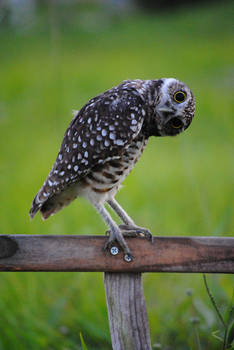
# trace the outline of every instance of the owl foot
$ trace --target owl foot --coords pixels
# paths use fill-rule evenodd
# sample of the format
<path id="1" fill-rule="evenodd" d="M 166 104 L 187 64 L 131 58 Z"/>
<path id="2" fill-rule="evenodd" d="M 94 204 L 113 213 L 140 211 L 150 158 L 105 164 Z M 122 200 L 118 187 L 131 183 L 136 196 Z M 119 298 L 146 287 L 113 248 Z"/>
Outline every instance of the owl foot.
<path id="1" fill-rule="evenodd" d="M 143 236 L 150 240 L 152 244 L 154 241 L 154 239 L 152 234 L 148 229 L 133 225 L 129 225 L 121 224 L 123 225 L 119 225 L 119 229 L 120 228 L 123 235 L 123 236 L 130 237 L 134 237 Z"/>
<path id="2" fill-rule="evenodd" d="M 109 251 L 113 246 L 116 241 L 124 251 L 124 257 L 125 261 L 132 261 L 134 258 L 123 236 L 122 231 L 122 230 L 118 228 L 115 230 L 110 230 L 106 231 L 106 234 L 110 236 L 104 246 L 104 250 L 107 251 Z"/>

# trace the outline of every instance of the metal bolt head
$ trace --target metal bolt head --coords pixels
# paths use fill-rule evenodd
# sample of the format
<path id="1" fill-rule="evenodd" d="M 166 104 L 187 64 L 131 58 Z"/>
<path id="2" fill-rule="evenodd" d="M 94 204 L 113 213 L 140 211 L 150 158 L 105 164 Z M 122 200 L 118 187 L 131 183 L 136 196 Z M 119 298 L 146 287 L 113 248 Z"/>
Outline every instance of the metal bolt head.
<path id="1" fill-rule="evenodd" d="M 111 247 L 110 252 L 112 255 L 116 255 L 120 252 L 119 251 L 118 247 L 114 246 L 112 247 Z"/>
<path id="2" fill-rule="evenodd" d="M 128 254 L 125 254 L 124 259 L 126 262 L 131 262 L 132 261 L 132 257 Z"/>

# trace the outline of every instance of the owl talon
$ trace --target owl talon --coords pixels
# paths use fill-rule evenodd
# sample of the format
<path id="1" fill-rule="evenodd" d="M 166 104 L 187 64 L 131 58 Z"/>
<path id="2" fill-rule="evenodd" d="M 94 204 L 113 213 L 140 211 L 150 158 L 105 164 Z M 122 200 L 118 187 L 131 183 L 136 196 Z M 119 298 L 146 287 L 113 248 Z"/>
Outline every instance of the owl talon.
<path id="1" fill-rule="evenodd" d="M 148 229 L 132 225 L 128 225 L 122 224 L 123 225 L 119 225 L 119 229 L 120 228 L 123 235 L 129 237 L 133 237 L 142 236 L 142 235 L 151 241 L 152 244 L 154 241 L 153 235 L 152 234 Z"/>
<path id="2" fill-rule="evenodd" d="M 133 256 L 123 237 L 121 230 L 112 231 L 107 229 L 106 234 L 110 235 L 104 246 L 104 250 L 105 252 L 110 251 L 111 248 L 115 242 L 119 244 L 122 249 L 124 253 L 124 255 L 129 257 L 129 260 L 124 259 L 127 261 L 129 261 L 133 260 Z"/>
<path id="3" fill-rule="evenodd" d="M 107 230 L 105 233 L 106 236 L 110 236 L 111 232 L 111 230 Z"/>
<path id="4" fill-rule="evenodd" d="M 108 240 L 108 241 L 105 242 L 104 248 L 103 248 L 105 252 L 109 251 L 111 247 L 113 242 Z"/>

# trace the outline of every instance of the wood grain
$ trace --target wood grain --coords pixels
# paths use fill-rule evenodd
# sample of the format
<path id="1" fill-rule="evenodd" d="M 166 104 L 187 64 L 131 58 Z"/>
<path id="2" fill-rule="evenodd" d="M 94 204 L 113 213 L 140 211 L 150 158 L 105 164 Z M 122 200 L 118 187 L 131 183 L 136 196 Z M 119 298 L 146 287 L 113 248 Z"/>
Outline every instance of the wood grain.
<path id="1" fill-rule="evenodd" d="M 123 252 L 120 251 L 116 256 L 112 256 L 109 252 L 105 253 L 102 249 L 107 238 L 104 236 L 48 235 L 0 235 L 0 271 L 93 271 L 116 272 L 197 272 L 224 273 L 234 273 L 234 238 L 230 237 L 167 237 L 155 237 L 153 244 L 148 241 L 144 238 L 128 238 L 127 241 L 134 256 L 134 260 L 128 263 L 123 260 Z"/>
<path id="2" fill-rule="evenodd" d="M 106 272 L 104 275 L 104 281 L 109 321 L 112 344 L 113 350 L 151 350 L 150 337 L 148 322 L 142 284 L 141 273 L 112 273 Z"/>

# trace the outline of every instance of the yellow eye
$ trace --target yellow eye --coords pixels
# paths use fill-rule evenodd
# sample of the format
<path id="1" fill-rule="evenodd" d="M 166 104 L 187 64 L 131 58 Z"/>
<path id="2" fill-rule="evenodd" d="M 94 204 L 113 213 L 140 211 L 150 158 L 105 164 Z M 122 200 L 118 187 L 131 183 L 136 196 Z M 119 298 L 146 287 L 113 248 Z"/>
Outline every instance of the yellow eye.
<path id="1" fill-rule="evenodd" d="M 183 125 L 182 121 L 178 118 L 174 117 L 176 118 L 172 118 L 170 122 L 170 123 L 173 128 L 178 129 L 182 127 Z"/>
<path id="2" fill-rule="evenodd" d="M 180 103 L 184 102 L 186 98 L 186 93 L 183 91 L 179 91 L 175 92 L 175 93 L 173 97 L 175 102 Z"/>

